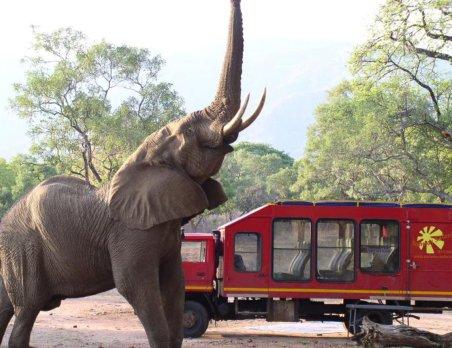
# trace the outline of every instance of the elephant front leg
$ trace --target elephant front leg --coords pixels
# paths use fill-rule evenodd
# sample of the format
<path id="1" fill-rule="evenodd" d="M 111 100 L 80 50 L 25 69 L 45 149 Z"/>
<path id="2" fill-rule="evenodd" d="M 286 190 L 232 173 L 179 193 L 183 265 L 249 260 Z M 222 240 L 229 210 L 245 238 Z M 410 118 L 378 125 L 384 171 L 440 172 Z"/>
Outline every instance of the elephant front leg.
<path id="1" fill-rule="evenodd" d="M 185 287 L 180 254 L 178 250 L 176 258 L 161 264 L 160 270 L 160 285 L 166 319 L 168 324 L 172 348 L 178 348 L 182 346 L 183 332 L 183 315 L 185 299 L 184 287 Z"/>
<path id="2" fill-rule="evenodd" d="M 126 248 L 122 247 L 125 243 L 120 246 L 112 250 L 112 268 L 115 285 L 119 293 L 130 303 L 141 322 L 145 330 L 149 343 L 150 347 L 157 348 L 170 348 L 170 335 L 163 306 L 159 282 L 158 259 L 148 256 L 143 252 L 131 252 Z"/>
<path id="3" fill-rule="evenodd" d="M 162 302 L 160 291 L 158 284 L 158 275 L 152 276 L 150 274 L 146 276 L 134 276 L 129 274 L 114 277 L 118 292 L 130 303 L 144 328 L 149 342 L 150 347 L 157 348 L 170 348 L 170 335 Z"/>

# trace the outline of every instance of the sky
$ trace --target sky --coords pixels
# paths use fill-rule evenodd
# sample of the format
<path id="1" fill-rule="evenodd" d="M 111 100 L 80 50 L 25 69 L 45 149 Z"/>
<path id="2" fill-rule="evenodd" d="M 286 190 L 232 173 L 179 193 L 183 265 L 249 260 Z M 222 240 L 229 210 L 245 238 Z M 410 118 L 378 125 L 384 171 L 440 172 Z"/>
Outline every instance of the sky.
<path id="1" fill-rule="evenodd" d="M 0 157 L 8 159 L 17 154 L 27 152 L 31 142 L 27 134 L 27 124 L 8 107 L 8 101 L 13 95 L 12 84 L 23 80 L 25 67 L 19 60 L 30 53 L 32 35 L 31 24 L 43 31 L 50 31 L 63 27 L 72 27 L 83 32 L 92 42 L 104 39 L 115 44 L 124 44 L 151 49 L 152 54 L 161 54 L 166 61 L 160 79 L 173 83 L 175 88 L 184 99 L 186 111 L 198 110 L 209 103 L 215 92 L 225 50 L 229 9 L 229 0 L 131 0 L 127 1 L 83 0 L 76 1 L 38 0 L 2 1 L 0 17 Z M 242 0 L 244 23 L 245 49 L 242 82 L 242 94 L 251 92 L 250 111 L 256 105 L 264 88 L 268 87 L 268 100 L 260 118 L 240 136 L 239 140 L 267 143 L 297 158 L 302 155 L 308 126 L 314 121 L 314 108 L 326 99 L 327 91 L 347 76 L 347 60 L 354 47 L 364 41 L 382 0 L 277 0 Z"/>

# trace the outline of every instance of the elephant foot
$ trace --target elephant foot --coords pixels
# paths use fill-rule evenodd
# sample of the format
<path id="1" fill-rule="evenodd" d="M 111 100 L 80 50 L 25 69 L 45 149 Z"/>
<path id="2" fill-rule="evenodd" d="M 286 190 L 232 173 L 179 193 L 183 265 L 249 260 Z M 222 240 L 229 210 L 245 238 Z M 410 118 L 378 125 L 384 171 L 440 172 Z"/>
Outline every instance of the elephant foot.
<path id="1" fill-rule="evenodd" d="M 155 340 L 153 344 L 151 344 L 149 345 L 153 348 L 180 348 L 182 345 L 182 340 L 178 339 L 176 340 Z"/>
<path id="2" fill-rule="evenodd" d="M 175 340 L 170 340 L 170 347 L 173 348 L 178 348 L 182 347 L 182 339 L 177 339 Z"/>

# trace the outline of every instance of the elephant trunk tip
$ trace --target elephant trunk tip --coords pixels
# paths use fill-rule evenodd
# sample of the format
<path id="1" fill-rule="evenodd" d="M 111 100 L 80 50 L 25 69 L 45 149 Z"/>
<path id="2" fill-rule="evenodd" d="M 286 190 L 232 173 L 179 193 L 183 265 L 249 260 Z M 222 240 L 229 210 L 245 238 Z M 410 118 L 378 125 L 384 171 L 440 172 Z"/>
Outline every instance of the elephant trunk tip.
<path id="1" fill-rule="evenodd" d="M 227 45 L 222 71 L 215 99 L 213 103 L 213 109 L 217 109 L 226 122 L 230 120 L 239 109 L 241 101 L 241 81 L 243 57 L 243 30 L 242 15 L 240 7 L 240 0 L 230 0 L 231 4 L 231 11 L 229 25 L 229 29 Z"/>

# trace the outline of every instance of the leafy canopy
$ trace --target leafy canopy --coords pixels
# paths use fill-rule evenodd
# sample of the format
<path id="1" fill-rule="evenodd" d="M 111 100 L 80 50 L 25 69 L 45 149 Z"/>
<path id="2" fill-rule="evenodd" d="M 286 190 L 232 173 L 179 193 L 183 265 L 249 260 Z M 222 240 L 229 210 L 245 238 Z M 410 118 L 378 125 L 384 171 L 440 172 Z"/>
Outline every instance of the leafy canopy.
<path id="1" fill-rule="evenodd" d="M 432 135 L 445 146 L 452 150 L 451 122 L 452 116 L 451 102 L 452 92 L 452 6 L 450 0 L 387 0 L 380 12 L 371 31 L 368 41 L 357 49 L 351 57 L 350 65 L 353 73 L 370 81 L 377 82 L 396 77 L 405 79 L 411 85 L 415 87 L 429 99 L 429 107 L 424 114 L 414 113 L 406 120 L 406 127 L 415 126 L 427 127 L 433 130 Z"/>
<path id="2" fill-rule="evenodd" d="M 100 182 L 110 178 L 126 158 L 140 143 L 145 137 L 170 121 L 183 115 L 182 100 L 169 83 L 158 81 L 158 75 L 164 63 L 160 56 L 152 56 L 149 50 L 127 46 L 117 46 L 104 41 L 91 44 L 81 32 L 68 28 L 49 33 L 34 32 L 33 55 L 25 60 L 28 65 L 25 83 L 15 85 L 15 97 L 12 101 L 12 105 L 21 117 L 25 118 L 30 124 L 30 132 L 34 140 L 33 152 L 45 161 L 57 167 L 59 172 L 70 173 L 83 177 L 88 181 Z"/>
<path id="3" fill-rule="evenodd" d="M 256 144 L 247 142 L 243 142 L 235 146 L 234 152 L 227 156 L 221 169 L 219 175 L 219 179 L 223 185 L 229 200 L 219 211 L 228 213 L 245 212 L 272 201 L 290 198 L 290 181 L 294 174 L 292 171 L 293 165 L 293 159 L 282 151 L 277 150 L 266 144 Z"/>
<path id="4" fill-rule="evenodd" d="M 407 117 L 405 112 L 409 106 L 411 113 L 424 114 L 430 106 L 428 98 L 417 90 L 398 80 L 393 80 L 377 85 L 371 85 L 363 81 L 345 82 L 332 91 L 327 101 L 317 109 L 316 122 L 309 130 L 308 141 L 304 157 L 297 163 L 298 177 L 293 189 L 304 199 L 348 199 L 434 202 L 439 200 L 443 202 L 452 200 L 452 152 L 442 144 L 436 131 L 428 127 L 406 127 Z"/>
<path id="5" fill-rule="evenodd" d="M 433 202 L 452 202 L 452 104 L 452 56 L 452 8 L 449 0 L 387 0 L 375 21 L 368 40 L 353 53 L 350 62 L 354 80 L 344 82 L 331 91 L 326 102 L 319 106 L 316 112 L 316 121 L 309 131 L 307 145 L 303 158 L 296 163 L 297 179 L 292 188 L 302 199 L 358 199 Z"/>

